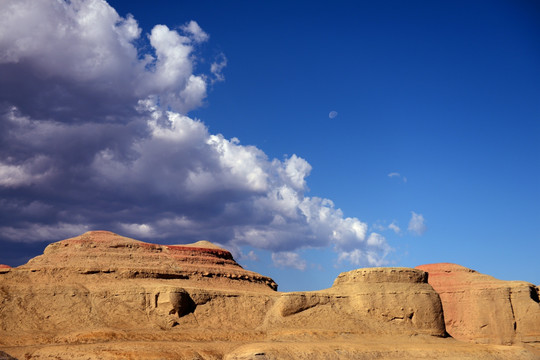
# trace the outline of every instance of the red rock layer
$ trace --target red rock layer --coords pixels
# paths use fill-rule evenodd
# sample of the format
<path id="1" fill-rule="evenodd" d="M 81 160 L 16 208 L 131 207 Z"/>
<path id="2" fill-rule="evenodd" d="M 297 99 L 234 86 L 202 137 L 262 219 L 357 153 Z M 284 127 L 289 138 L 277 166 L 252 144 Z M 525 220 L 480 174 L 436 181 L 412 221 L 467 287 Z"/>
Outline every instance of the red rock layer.
<path id="1" fill-rule="evenodd" d="M 54 275 L 71 274 L 110 274 L 116 278 L 141 278 L 180 279 L 223 278 L 266 285 L 275 290 L 277 286 L 272 279 L 250 271 L 244 270 L 233 258 L 229 251 L 215 247 L 206 247 L 174 245 L 163 245 L 148 243 L 121 236 L 107 231 L 91 231 L 79 236 L 50 244 L 45 250 L 44 254 L 31 260 L 26 264 L 17 268 L 23 270 L 39 271 Z"/>
<path id="2" fill-rule="evenodd" d="M 540 341 L 540 307 L 538 295 L 538 288 L 532 284 L 520 281 L 502 281 L 459 265 L 447 263 L 420 265 L 417 268 L 428 272 L 428 282 L 439 293 L 443 307 L 446 327 L 448 333 L 457 339 L 482 343 L 503 344 L 510 344 L 518 342 L 533 343 Z"/>

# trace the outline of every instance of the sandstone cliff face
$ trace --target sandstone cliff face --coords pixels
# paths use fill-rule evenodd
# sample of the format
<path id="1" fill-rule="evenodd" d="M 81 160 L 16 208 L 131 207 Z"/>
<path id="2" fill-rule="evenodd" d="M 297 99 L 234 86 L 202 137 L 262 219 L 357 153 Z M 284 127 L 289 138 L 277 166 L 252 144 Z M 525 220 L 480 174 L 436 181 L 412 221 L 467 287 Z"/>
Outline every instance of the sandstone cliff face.
<path id="1" fill-rule="evenodd" d="M 93 231 L 77 237 L 51 244 L 45 249 L 44 254 L 31 260 L 26 264 L 3 273 L 0 284 L 0 328 L 14 334 L 18 331 L 47 331 L 61 336 L 67 332 L 90 328 L 139 329 L 169 328 L 178 325 L 179 321 L 199 308 L 197 321 L 207 322 L 210 327 L 224 325 L 237 328 L 253 321 L 265 313 L 267 294 L 274 294 L 277 286 L 272 279 L 244 269 L 236 263 L 229 252 L 206 243 L 199 243 L 192 246 L 166 246 L 146 243 L 103 231 Z M 250 308 L 250 315 L 242 318 L 235 318 L 233 313 L 243 307 Z M 184 325 L 189 327 L 196 323 L 195 319 L 187 318 Z M 208 310 L 218 306 L 222 311 Z M 236 301 L 243 294 L 241 304 Z M 222 302 L 229 296 L 231 301 Z"/>
<path id="2" fill-rule="evenodd" d="M 509 345 L 517 342 L 536 343 L 540 341 L 540 315 L 539 290 L 535 285 L 520 281 L 502 281 L 456 264 L 443 263 L 418 266 L 417 268 L 429 273 L 429 282 L 441 297 L 447 329 L 448 333 L 457 339 L 481 343 L 502 344 Z"/>
<path id="3" fill-rule="evenodd" d="M 274 299 L 273 305 L 265 319 L 265 327 L 273 329 L 317 329 L 321 331 L 329 331 L 389 335 L 415 335 L 422 334 L 441 337 L 446 336 L 441 304 L 438 295 L 428 283 L 424 271 L 404 268 L 367 268 L 341 274 L 331 288 L 319 291 L 282 293 Z"/>
<path id="4" fill-rule="evenodd" d="M 27 264 L 20 266 L 17 270 L 25 270 L 41 275 L 54 278 L 83 276 L 85 282 L 93 279 L 87 275 L 98 275 L 101 281 L 109 279 L 131 279 L 135 278 L 160 279 L 180 279 L 192 282 L 209 282 L 215 286 L 220 284 L 227 287 L 233 286 L 241 280 L 243 289 L 251 284 L 253 288 L 266 287 L 274 290 L 278 288 L 273 280 L 259 274 L 245 270 L 235 262 L 230 252 L 204 241 L 188 245 L 162 245 L 147 243 L 125 237 L 106 231 L 92 231 L 76 237 L 50 244 L 45 250 L 44 254 L 30 260 Z"/>
<path id="5" fill-rule="evenodd" d="M 333 284 L 332 291 L 337 294 L 347 294 L 352 298 L 351 307 L 370 316 L 392 323 L 394 327 L 406 325 L 412 327 L 415 332 L 438 336 L 446 336 L 443 313 L 439 296 L 427 282 L 427 276 L 425 272 L 407 268 L 368 268 L 355 270 L 340 274 Z"/>
<path id="6" fill-rule="evenodd" d="M 446 337 L 443 312 L 439 296 L 427 282 L 427 275 L 423 270 L 404 268 L 379 268 L 361 269 L 341 274 L 330 289 L 308 292 L 279 293 L 273 279 L 242 269 L 234 260 L 229 252 L 207 242 L 178 246 L 150 244 L 102 231 L 95 231 L 49 245 L 42 255 L 17 268 L 0 267 L 0 354 L 20 359 L 333 359 L 383 358 L 410 359 L 425 357 L 444 359 L 534 359 L 537 355 L 530 350 L 518 347 L 503 349 L 461 343 Z"/>

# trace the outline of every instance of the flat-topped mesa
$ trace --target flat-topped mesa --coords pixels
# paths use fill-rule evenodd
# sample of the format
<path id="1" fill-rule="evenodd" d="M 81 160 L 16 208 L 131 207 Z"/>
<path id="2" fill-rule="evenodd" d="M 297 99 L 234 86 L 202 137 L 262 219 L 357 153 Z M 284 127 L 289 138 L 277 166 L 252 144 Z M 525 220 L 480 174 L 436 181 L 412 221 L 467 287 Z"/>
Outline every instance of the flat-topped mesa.
<path id="1" fill-rule="evenodd" d="M 352 285 L 360 283 L 427 283 L 427 275 L 425 272 L 410 268 L 388 267 L 377 267 L 375 268 L 363 268 L 341 273 L 336 279 L 333 286 L 348 285 Z"/>
<path id="2" fill-rule="evenodd" d="M 363 268 L 342 273 L 337 277 L 332 287 L 326 291 L 350 297 L 352 306 L 360 312 L 372 317 L 383 319 L 397 329 L 399 328 L 404 334 L 414 328 L 414 332 L 438 336 L 445 336 L 446 334 L 442 309 L 440 298 L 433 288 L 427 283 L 427 274 L 422 270 L 398 267 L 378 267 L 374 268 Z"/>
<path id="3" fill-rule="evenodd" d="M 61 276 L 66 273 L 87 275 L 94 274 L 99 274 L 111 276 L 115 278 L 143 278 L 203 280 L 222 279 L 237 280 L 242 282 L 263 284 L 275 290 L 277 286 L 272 279 L 244 269 L 234 260 L 230 252 L 207 241 L 200 241 L 194 244 L 180 245 L 162 245 L 143 242 L 106 231 L 91 231 L 79 236 L 53 243 L 47 246 L 43 255 L 31 259 L 28 263 L 17 268 L 23 270 L 30 270 L 34 272 L 43 272 L 53 276 Z"/>
<path id="4" fill-rule="evenodd" d="M 533 284 L 521 281 L 503 281 L 456 264 L 446 263 L 420 265 L 416 268 L 428 272 L 428 281 L 439 294 L 441 299 L 448 333 L 457 339 L 480 343 L 502 344 L 525 343 L 540 343 L 540 305 L 538 288 Z"/>

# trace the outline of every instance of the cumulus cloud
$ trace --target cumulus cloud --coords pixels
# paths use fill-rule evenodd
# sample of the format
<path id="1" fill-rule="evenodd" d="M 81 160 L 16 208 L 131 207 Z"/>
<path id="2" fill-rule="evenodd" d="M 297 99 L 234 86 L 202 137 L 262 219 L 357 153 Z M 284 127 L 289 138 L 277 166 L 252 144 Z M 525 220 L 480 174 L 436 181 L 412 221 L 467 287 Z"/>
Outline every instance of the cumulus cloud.
<path id="1" fill-rule="evenodd" d="M 356 266 L 361 266 L 367 264 L 374 266 L 380 266 L 385 264 L 384 256 L 381 257 L 380 253 L 373 249 L 384 248 L 384 255 L 386 256 L 390 250 L 386 243 L 385 237 L 377 233 L 371 233 L 367 240 L 367 243 L 373 246 L 377 246 L 374 248 L 355 248 L 349 251 L 342 251 L 339 253 L 338 262 L 347 261 Z"/>
<path id="2" fill-rule="evenodd" d="M 359 233 L 355 231 L 352 232 L 357 236 L 351 236 L 346 243 L 340 243 L 338 242 L 334 249 L 340 253 L 340 261 L 344 258 L 349 258 L 351 263 L 358 266 L 365 265 L 382 265 L 386 263 L 385 259 L 391 249 L 384 236 L 376 233 L 370 233 L 366 239 L 364 231 L 364 240 L 360 240 L 361 238 Z M 353 229 L 354 230 L 361 223 L 363 228 L 365 224 L 354 218 L 345 218 L 346 223 L 354 222 Z M 359 257 L 355 254 L 361 253 L 368 256 Z M 356 260 L 352 260 L 351 256 L 355 259 Z"/>
<path id="3" fill-rule="evenodd" d="M 141 35 L 141 30 L 133 16 L 122 17 L 103 0 L 75 0 L 71 1 L 45 0 L 36 2 L 32 0 L 4 0 L 0 5 L 0 76 L 3 82 L 0 92 L 1 99 L 16 105 L 20 110 L 34 117 L 51 117 L 58 121 L 89 120 L 87 115 L 93 115 L 93 122 L 114 121 L 132 115 L 133 108 L 124 106 L 136 100 L 153 96 L 158 97 L 161 105 L 183 113 L 200 106 L 206 95 L 206 83 L 203 76 L 193 74 L 193 46 L 204 38 L 196 22 L 191 22 L 184 28 L 188 36 L 184 36 L 164 25 L 156 25 L 148 36 L 151 52 L 140 54 L 134 43 Z"/>
<path id="4" fill-rule="evenodd" d="M 414 234 L 419 235 L 423 235 L 425 232 L 427 228 L 425 224 L 425 220 L 422 214 L 418 214 L 413 211 L 412 210 L 412 215 L 408 225 L 408 230 Z"/>
<path id="5" fill-rule="evenodd" d="M 341 260 L 357 265 L 380 265 L 390 249 L 382 235 L 368 232 L 366 224 L 354 217 L 347 217 L 328 199 L 307 196 L 306 179 L 312 168 L 306 160 L 294 155 L 281 160 L 271 159 L 259 148 L 241 144 L 238 139 L 210 133 L 203 122 L 186 114 L 204 102 L 210 74 L 196 73 L 194 48 L 209 37 L 196 22 L 190 22 L 177 31 L 158 24 L 145 36 L 132 16 L 122 17 L 103 0 L 41 0 L 6 0 L 0 3 L 0 75 L 4 84 L 0 89 L 0 241 L 52 241 L 79 234 L 89 229 L 106 229 L 143 240 L 170 243 L 185 243 L 206 239 L 240 251 L 243 245 L 274 252 L 274 263 L 279 266 L 306 267 L 295 251 L 304 248 L 332 248 Z M 224 58 L 209 70 L 217 80 L 226 62 Z M 136 47 L 135 43 L 146 39 L 149 46 Z"/>
<path id="6" fill-rule="evenodd" d="M 297 269 L 303 271 L 306 267 L 306 261 L 300 258 L 299 254 L 292 252 L 280 252 L 272 254 L 272 259 L 275 266 L 280 267 L 289 267 Z"/>
<path id="7" fill-rule="evenodd" d="M 190 22 L 181 27 L 182 30 L 191 36 L 194 41 L 198 43 L 204 42 L 208 40 L 209 39 L 209 35 L 202 30 L 198 23 L 192 20 Z"/>

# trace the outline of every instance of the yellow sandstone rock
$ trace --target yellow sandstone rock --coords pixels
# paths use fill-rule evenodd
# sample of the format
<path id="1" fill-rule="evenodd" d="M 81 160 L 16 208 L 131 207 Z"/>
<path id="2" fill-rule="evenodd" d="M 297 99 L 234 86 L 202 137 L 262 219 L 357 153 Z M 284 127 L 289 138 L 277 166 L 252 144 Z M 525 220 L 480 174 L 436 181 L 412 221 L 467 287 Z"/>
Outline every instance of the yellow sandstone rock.
<path id="1" fill-rule="evenodd" d="M 535 348 L 519 342 L 530 336 L 535 339 L 538 326 L 527 319 L 532 308 L 524 307 L 514 313 L 517 324 L 527 324 L 533 330 L 514 337 L 513 346 L 481 345 L 462 342 L 446 336 L 445 317 L 439 296 L 429 284 L 426 271 L 406 268 L 376 268 L 360 269 L 341 274 L 332 287 L 321 291 L 281 293 L 272 279 L 244 269 L 236 263 L 229 252 L 207 242 L 171 246 L 146 243 L 103 231 L 94 231 L 49 245 L 42 255 L 17 268 L 4 267 L 0 273 L 0 358 L 37 359 L 408 359 L 426 358 L 447 359 L 538 359 L 539 354 Z M 513 290 L 511 296 L 515 304 L 527 294 Z"/>

